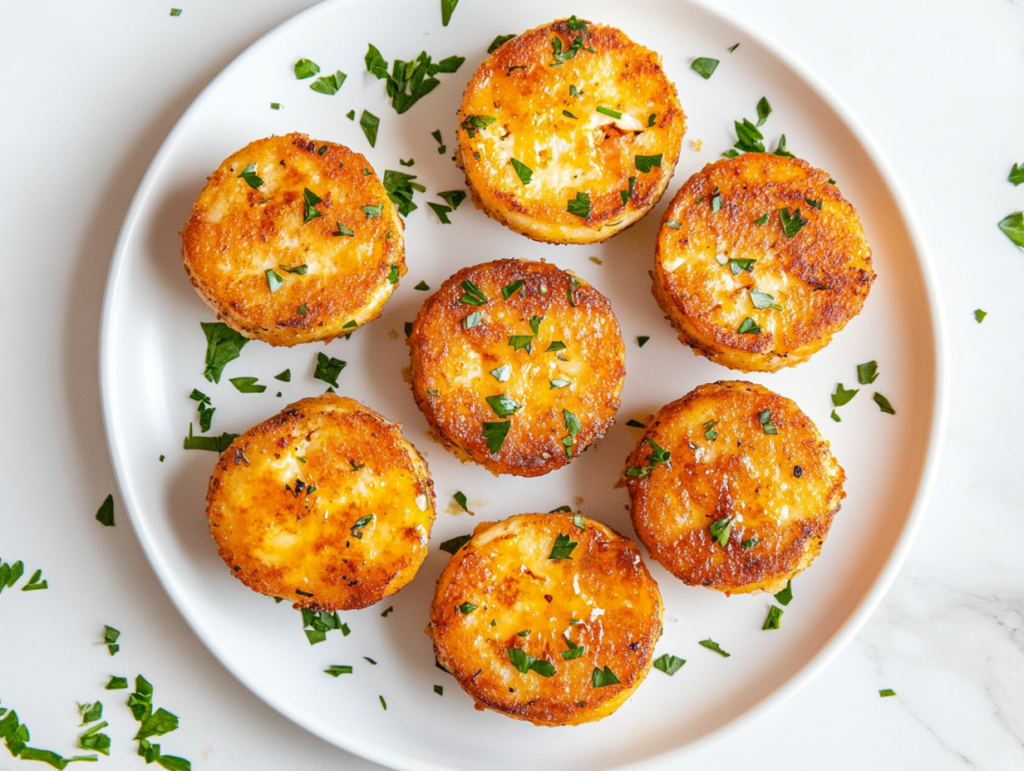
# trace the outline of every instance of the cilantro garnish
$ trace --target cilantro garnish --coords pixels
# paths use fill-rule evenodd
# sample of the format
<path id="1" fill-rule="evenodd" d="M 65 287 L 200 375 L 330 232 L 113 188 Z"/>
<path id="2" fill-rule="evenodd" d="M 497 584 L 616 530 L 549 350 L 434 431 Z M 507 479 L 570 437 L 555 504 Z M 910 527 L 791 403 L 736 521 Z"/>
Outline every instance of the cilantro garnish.
<path id="1" fill-rule="evenodd" d="M 430 56 L 424 51 L 419 54 L 415 60 L 408 62 L 396 59 L 392 64 L 392 71 L 388 73 L 388 63 L 377 48 L 370 44 L 364 59 L 368 71 L 379 79 L 386 81 L 386 92 L 391 101 L 392 106 L 399 115 L 406 112 L 417 102 L 436 88 L 440 82 L 433 76 L 439 73 L 455 73 L 464 61 L 464 57 L 452 56 L 433 64 Z"/>
<path id="2" fill-rule="evenodd" d="M 565 534 L 559 534 L 556 538 L 550 553 L 547 559 L 554 560 L 571 559 L 571 555 L 573 551 L 579 544 L 571 540 L 569 535 Z"/>
<path id="3" fill-rule="evenodd" d="M 774 424 L 772 418 L 772 413 L 771 409 L 763 410 L 759 415 L 759 421 L 762 427 L 764 434 L 769 435 L 774 435 L 778 434 L 778 430 Z"/>
<path id="4" fill-rule="evenodd" d="M 295 62 L 294 67 L 294 72 L 297 79 L 306 79 L 312 77 L 320 72 L 320 67 L 315 63 L 308 59 L 303 58 Z"/>
<path id="5" fill-rule="evenodd" d="M 863 385 L 874 383 L 878 376 L 878 368 L 877 361 L 873 360 L 863 364 L 857 365 L 858 378 L 858 382 Z"/>
<path id="6" fill-rule="evenodd" d="M 237 177 L 243 179 L 252 189 L 258 189 L 263 183 L 263 179 L 256 174 L 257 164 L 252 163 L 247 165 Z"/>
<path id="7" fill-rule="evenodd" d="M 488 299 L 479 286 L 469 280 L 463 280 L 460 285 L 464 292 L 460 299 L 460 303 L 476 306 L 481 306 L 487 303 Z"/>
<path id="8" fill-rule="evenodd" d="M 231 361 L 239 357 L 241 350 L 250 340 L 232 329 L 222 322 L 215 322 L 211 323 L 201 322 L 201 326 L 207 339 L 207 346 L 204 377 L 211 382 L 219 383 L 224 366 Z"/>
<path id="9" fill-rule="evenodd" d="M 475 137 L 476 133 L 485 129 L 489 125 L 496 121 L 496 117 L 485 115 L 469 115 L 460 125 L 467 133 L 470 138 Z"/>
<path id="10" fill-rule="evenodd" d="M 266 391 L 266 385 L 257 385 L 258 378 L 254 377 L 236 377 L 229 380 L 240 393 L 262 393 Z"/>
<path id="11" fill-rule="evenodd" d="M 570 213 L 585 219 L 589 218 L 591 213 L 591 200 L 589 194 L 577 192 L 575 198 L 568 201 L 567 210 Z"/>
<path id="12" fill-rule="evenodd" d="M 443 224 L 452 224 L 447 215 L 452 212 L 451 207 L 433 202 L 428 202 L 428 206 L 433 210 L 438 217 L 440 222 Z"/>
<path id="13" fill-rule="evenodd" d="M 412 181 L 418 177 L 398 171 L 385 170 L 383 184 L 390 199 L 395 205 L 402 216 L 406 216 L 418 207 L 413 201 L 414 191 L 425 192 L 426 188 L 420 184 Z"/>
<path id="14" fill-rule="evenodd" d="M 353 671 L 353 667 L 349 665 L 330 665 L 324 672 L 336 678 L 343 674 L 351 674 Z"/>
<path id="15" fill-rule="evenodd" d="M 592 687 L 597 688 L 621 683 L 619 679 L 608 666 L 604 666 L 603 670 L 595 667 L 592 673 Z"/>
<path id="16" fill-rule="evenodd" d="M 708 529 L 713 541 L 717 541 L 720 546 L 725 547 L 728 545 L 728 540 L 732 530 L 733 518 L 730 516 L 711 522 Z"/>
<path id="17" fill-rule="evenodd" d="M 873 399 L 879 407 L 881 412 L 893 415 L 897 414 L 888 399 L 881 394 L 876 392 L 873 396 Z"/>
<path id="18" fill-rule="evenodd" d="M 489 451 L 494 454 L 498 453 L 501 449 L 507 436 L 512 421 L 485 422 L 482 425 L 482 433 Z"/>
<path id="19" fill-rule="evenodd" d="M 371 147 L 375 147 L 380 122 L 379 118 L 368 111 L 364 109 L 360 117 L 359 124 Z"/>
<path id="20" fill-rule="evenodd" d="M 184 440 L 183 445 L 183 449 L 190 450 L 203 450 L 214 451 L 218 453 L 224 452 L 239 435 L 225 432 L 218 436 L 194 436 L 191 422 L 190 422 L 188 435 Z"/>
<path id="21" fill-rule="evenodd" d="M 521 649 L 516 647 L 510 647 L 508 650 L 508 655 L 511 662 L 522 674 L 528 674 L 531 670 L 544 677 L 552 677 L 556 672 L 555 666 L 543 658 L 539 659 L 531 656 Z"/>
<path id="22" fill-rule="evenodd" d="M 310 90 L 327 95 L 335 95 L 340 89 L 348 76 L 339 70 L 332 75 L 323 76 L 310 84 Z"/>
<path id="23" fill-rule="evenodd" d="M 745 318 L 737 330 L 737 334 L 754 334 L 758 335 L 761 334 L 761 330 L 758 324 L 748 317 L 749 318 Z"/>
<path id="24" fill-rule="evenodd" d="M 304 188 L 304 222 L 308 222 L 314 219 L 321 217 L 322 215 L 315 207 L 322 202 L 322 199 L 316 194 L 307 188 Z M 269 282 L 269 273 L 272 271 L 268 271 L 268 284 Z"/>
<path id="25" fill-rule="evenodd" d="M 317 363 L 313 377 L 323 381 L 336 388 L 339 387 L 337 379 L 343 369 L 347 366 L 347 362 L 328 356 L 322 352 L 317 354 Z"/>
<path id="26" fill-rule="evenodd" d="M 576 659 L 583 655 L 586 646 L 574 643 L 566 634 L 563 635 L 563 639 L 568 647 L 568 649 L 561 652 L 563 660 L 568 661 Z"/>
<path id="27" fill-rule="evenodd" d="M 500 418 L 505 418 L 514 415 L 522 406 L 506 395 L 501 394 L 487 397 L 484 399 L 494 412 Z"/>
<path id="28" fill-rule="evenodd" d="M 845 389 L 842 383 L 838 383 L 837 386 L 836 393 L 831 395 L 831 400 L 835 408 L 836 407 L 843 406 L 851 401 L 860 389 Z"/>
<path id="29" fill-rule="evenodd" d="M 515 158 L 511 158 L 510 161 L 517 175 L 524 186 L 529 184 L 532 178 L 533 170 Z"/>
<path id="30" fill-rule="evenodd" d="M 650 156 L 639 155 L 635 156 L 635 165 L 637 170 L 642 173 L 650 172 L 652 168 L 656 167 L 660 168 L 663 160 L 663 154 L 659 154 Z"/>
<path id="31" fill-rule="evenodd" d="M 799 208 L 796 209 L 795 213 L 791 213 L 790 208 L 786 207 L 778 211 L 784 232 L 787 238 L 794 238 L 808 221 L 801 216 L 801 212 Z"/>

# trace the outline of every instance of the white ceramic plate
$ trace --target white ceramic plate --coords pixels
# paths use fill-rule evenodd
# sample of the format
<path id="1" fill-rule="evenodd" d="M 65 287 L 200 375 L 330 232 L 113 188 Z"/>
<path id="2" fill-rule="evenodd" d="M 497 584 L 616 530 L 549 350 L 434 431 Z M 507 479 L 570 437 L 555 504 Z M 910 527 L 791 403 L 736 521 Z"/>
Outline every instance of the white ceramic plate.
<path id="1" fill-rule="evenodd" d="M 944 404 L 944 347 L 935 286 L 910 209 L 891 173 L 853 118 L 809 72 L 764 36 L 699 5 L 675 0 L 563 2 L 461 3 L 448 28 L 441 28 L 437 2 L 336 0 L 312 8 L 270 33 L 223 71 L 186 112 L 155 158 L 127 215 L 110 272 L 103 321 L 101 375 L 107 433 L 124 503 L 155 571 L 186 620 L 215 655 L 255 693 L 306 729 L 357 754 L 402 769 L 611 768 L 671 760 L 755 717 L 808 681 L 849 640 L 877 604 L 907 553 L 937 459 Z M 448 557 L 436 544 L 469 531 L 477 521 L 569 505 L 632 536 L 625 492 L 612 487 L 638 435 L 625 421 L 653 411 L 702 383 L 737 376 L 682 347 L 651 297 L 649 274 L 660 213 L 684 179 L 732 145 L 734 119 L 753 118 L 759 97 L 768 96 L 774 111 L 763 128 L 771 148 L 783 132 L 793 153 L 828 171 L 860 212 L 879 275 L 863 313 L 822 352 L 794 370 L 752 378 L 797 401 L 828 437 L 848 476 L 847 497 L 819 560 L 797 579 L 780 631 L 761 632 L 771 596 L 732 597 L 685 586 L 651 562 L 665 600 L 665 632 L 657 648 L 689 661 L 673 678 L 654 670 L 625 707 L 598 724 L 552 731 L 476 709 L 450 676 L 435 667 L 430 641 L 423 633 L 435 581 Z M 296 610 L 250 591 L 227 572 L 209 535 L 203 503 L 215 455 L 181 448 L 195 405 L 187 396 L 196 387 L 213 397 L 214 433 L 243 431 L 293 401 L 325 390 L 312 376 L 318 344 L 283 350 L 252 342 L 216 386 L 202 378 L 205 343 L 199 322 L 213 320 L 185 278 L 178 234 L 207 175 L 228 155 L 255 138 L 297 130 L 365 152 L 379 173 L 410 157 L 427 192 L 407 220 L 408 273 L 378 321 L 326 349 L 347 362 L 339 391 L 404 424 L 406 436 L 427 456 L 440 504 L 430 554 L 414 582 L 378 607 L 343 614 L 353 633 L 310 647 Z M 533 243 L 494 223 L 466 202 L 444 226 L 425 204 L 439 191 L 464 187 L 451 158 L 460 95 L 492 39 L 574 13 L 614 25 L 661 54 L 690 121 L 676 177 L 659 207 L 636 226 L 602 245 L 563 247 Z M 618 426 L 570 466 L 540 479 L 495 478 L 481 468 L 464 466 L 425 435 L 426 424 L 400 374 L 409 361 L 402 331 L 427 296 L 412 288 L 423 279 L 433 288 L 461 266 L 502 257 L 543 258 L 579 273 L 611 298 L 627 341 L 627 371 Z M 404 115 L 397 116 L 362 61 L 369 41 L 388 58 L 467 56 L 464 67 Z M 303 56 L 350 76 L 337 96 L 320 95 L 292 76 L 292 63 Z M 877 359 L 881 377 L 842 410 L 842 424 L 828 420 L 835 383 L 856 384 L 856 363 Z M 367 109 L 382 119 L 374 150 L 346 112 Z M 270 386 L 264 395 L 239 394 L 227 380 L 245 374 Z M 688 68 L 694 56 L 718 57 L 722 64 L 707 82 Z M 446 511 L 455 491 L 465 491 L 476 517 Z M 898 415 L 883 415 L 870 398 L 875 387 L 889 397 Z M 726 660 L 696 644 L 709 635 L 733 655 Z M 335 679 L 322 673 L 329 664 L 353 664 L 354 674 Z M 449 152 L 439 156 L 431 131 L 440 129 Z M 293 371 L 290 384 L 272 380 L 285 367 Z M 639 334 L 652 337 L 642 351 L 635 342 Z"/>

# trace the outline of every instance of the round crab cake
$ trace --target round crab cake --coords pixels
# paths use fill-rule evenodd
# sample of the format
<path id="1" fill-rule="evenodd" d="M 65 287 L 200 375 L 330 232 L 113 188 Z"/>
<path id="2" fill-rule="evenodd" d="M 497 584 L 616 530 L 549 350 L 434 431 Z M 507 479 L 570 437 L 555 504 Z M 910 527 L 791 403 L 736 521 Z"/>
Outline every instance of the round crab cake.
<path id="1" fill-rule="evenodd" d="M 327 394 L 301 400 L 236 438 L 220 458 L 208 487 L 207 516 L 221 556 L 237 578 L 254 591 L 290 600 L 298 607 L 332 611 L 364 608 L 399 590 L 413 578 L 426 555 L 428 539 L 435 512 L 432 485 L 425 462 L 396 425 L 352 399 Z"/>
<path id="2" fill-rule="evenodd" d="M 472 538 L 454 554 L 440 577 L 431 607 L 429 628 L 438 662 L 452 673 L 480 710 L 487 708 L 539 725 L 571 725 L 599 720 L 617 710 L 637 688 L 650 669 L 655 645 L 662 631 L 662 603 L 658 587 L 645 566 L 635 544 L 599 522 L 570 514 L 523 514 L 500 522 L 478 524 Z"/>
<path id="3" fill-rule="evenodd" d="M 715 362 L 740 371 L 773 371 L 800 363 L 825 346 L 861 310 L 875 277 L 870 250 L 856 213 L 826 173 L 798 159 L 759 153 L 750 153 L 708 165 L 682 185 L 664 216 L 658 239 L 653 288 L 654 297 L 680 335 L 681 341 Z"/>
<path id="4" fill-rule="evenodd" d="M 749 382 L 725 381 L 701 386 L 660 410 L 626 463 L 625 482 L 632 500 L 631 516 L 637 535 L 657 561 L 686 584 L 704 586 L 729 594 L 761 591 L 778 592 L 818 555 L 843 497 L 844 473 L 812 421 L 791 400 Z"/>
<path id="5" fill-rule="evenodd" d="M 588 283 L 550 264 L 517 260 L 503 260 L 465 268 L 446 280 L 421 309 L 408 338 L 411 351 L 411 379 L 414 398 L 443 444 L 467 462 L 475 461 L 495 473 L 530 477 L 542 475 L 565 465 L 603 435 L 614 419 L 625 374 L 624 347 L 619 327 L 608 300 Z"/>
<path id="6" fill-rule="evenodd" d="M 675 88 L 662 71 L 661 56 L 632 41 L 618 29 L 571 18 L 528 31 L 500 46 L 479 68 L 467 87 L 459 117 L 457 162 L 464 170 L 475 204 L 497 221 L 534 240 L 557 243 L 590 243 L 604 240 L 637 221 L 657 203 L 674 171 L 686 126 Z"/>
<path id="7" fill-rule="evenodd" d="M 232 330 L 275 346 L 289 346 L 312 341 L 329 341 L 377 318 L 405 270 L 403 224 L 366 157 L 338 144 L 313 140 L 301 133 L 256 140 L 224 161 L 213 174 L 194 205 L 192 214 L 182 233 L 184 267 L 201 298 Z"/>

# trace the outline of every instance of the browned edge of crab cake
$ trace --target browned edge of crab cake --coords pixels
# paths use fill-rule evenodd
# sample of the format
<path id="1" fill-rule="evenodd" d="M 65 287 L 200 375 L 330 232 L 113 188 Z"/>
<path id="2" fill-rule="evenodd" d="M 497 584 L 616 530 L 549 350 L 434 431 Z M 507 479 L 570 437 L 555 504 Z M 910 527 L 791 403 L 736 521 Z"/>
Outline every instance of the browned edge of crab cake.
<path id="1" fill-rule="evenodd" d="M 570 514 L 526 514 L 478 525 L 472 538 L 454 554 L 440 577 L 431 607 L 429 628 L 438 662 L 451 672 L 479 709 L 488 708 L 541 726 L 570 725 L 598 720 L 616 711 L 635 690 L 650 669 L 655 646 L 662 630 L 662 603 L 657 584 L 650 575 L 635 544 L 599 522 Z"/>
<path id="2" fill-rule="evenodd" d="M 280 347 L 332 339 L 376 319 L 405 271 L 403 224 L 366 157 L 340 144 L 311 139 L 302 133 L 258 139 L 226 159 L 207 181 L 181 234 L 184 266 L 199 295 L 224 323 L 243 335 Z"/>
<path id="3" fill-rule="evenodd" d="M 432 484 L 425 461 L 402 435 L 400 427 L 352 399 L 327 394 L 298 401 L 236 438 L 217 462 L 207 493 L 207 516 L 221 556 L 237 578 L 254 591 L 292 601 L 296 607 L 333 611 L 364 608 L 399 590 L 413 578 L 426 555 L 428 539 L 435 512 Z"/>
<path id="4" fill-rule="evenodd" d="M 589 243 L 605 240 L 640 219 L 659 201 L 673 173 L 687 124 L 673 84 L 666 76 L 658 54 L 634 42 L 617 28 L 576 20 L 561 20 L 527 31 L 500 46 L 479 68 L 468 84 L 459 116 L 457 162 L 463 168 L 475 204 L 497 221 L 534 240 L 555 243 Z M 556 63 L 556 45 L 561 46 L 564 62 Z"/>
<path id="5" fill-rule="evenodd" d="M 683 582 L 719 590 L 728 594 L 780 590 L 818 555 L 843 497 L 844 472 L 832 454 L 828 442 L 794 402 L 759 385 L 740 381 L 722 381 L 701 386 L 661 409 L 627 462 L 624 480 L 632 500 L 631 515 L 637 535 L 655 559 Z"/>
<path id="6" fill-rule="evenodd" d="M 502 260 L 464 268 L 445 281 L 421 308 L 407 340 L 411 350 L 411 383 L 415 400 L 444 445 L 466 461 L 473 460 L 495 473 L 534 477 L 562 467 L 600 437 L 613 423 L 625 374 L 625 350 L 618 324 L 608 300 L 590 284 L 551 264 L 518 260 Z"/>
<path id="7" fill-rule="evenodd" d="M 658 237 L 652 293 L 686 345 L 715 362 L 740 371 L 774 371 L 806 361 L 861 311 L 875 277 L 870 250 L 856 212 L 827 174 L 802 160 L 761 153 L 749 153 L 710 164 L 684 183 L 665 212 Z M 791 222 L 788 232 L 782 220 Z"/>

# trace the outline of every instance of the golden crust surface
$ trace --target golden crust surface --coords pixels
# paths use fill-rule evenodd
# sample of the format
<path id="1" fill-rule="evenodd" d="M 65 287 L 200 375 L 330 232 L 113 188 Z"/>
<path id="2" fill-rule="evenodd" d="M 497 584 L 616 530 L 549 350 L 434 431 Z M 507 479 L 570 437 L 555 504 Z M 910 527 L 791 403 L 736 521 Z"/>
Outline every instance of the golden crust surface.
<path id="1" fill-rule="evenodd" d="M 618 324 L 607 299 L 588 283 L 550 264 L 517 260 L 503 260 L 465 268 L 446 280 L 421 309 L 410 333 L 412 389 L 417 403 L 446 446 L 465 459 L 471 459 L 496 473 L 536 477 L 561 467 L 602 436 L 614 419 L 624 378 L 624 346 Z M 496 452 L 490 449 L 484 432 L 507 420 L 507 434 Z M 482 306 L 465 303 L 467 281 L 479 288 L 487 300 Z M 511 399 L 515 412 L 504 414 L 486 400 Z M 579 421 L 579 432 L 574 435 L 573 418 Z"/>
<path id="2" fill-rule="evenodd" d="M 558 243 L 589 243 L 605 240 L 642 217 L 661 197 L 675 168 L 686 126 L 674 85 L 664 76 L 659 55 L 632 41 L 617 28 L 586 22 L 586 29 L 570 29 L 569 21 L 561 20 L 526 32 L 500 46 L 479 68 L 467 87 L 459 117 L 457 162 L 464 170 L 476 205 L 502 224 L 535 240 Z M 579 193 L 589 196 L 589 217 L 568 212 L 568 203 Z M 577 38 L 583 38 L 574 56 L 555 67 L 555 40 L 565 56 Z M 661 156 L 660 165 L 643 172 L 637 169 L 636 156 Z M 530 169 L 533 175 L 525 185 L 512 162 L 513 158 Z M 622 115 L 618 118 L 598 111 L 598 106 Z M 624 204 L 621 192 L 631 193 Z"/>
<path id="3" fill-rule="evenodd" d="M 182 232 L 184 265 L 200 297 L 225 323 L 243 335 L 278 346 L 333 339 L 377 318 L 405 270 L 403 224 L 366 157 L 339 144 L 312 140 L 302 133 L 256 140 L 224 161 L 211 177 L 193 207 L 192 215 Z M 241 175 L 252 163 L 259 186 L 254 189 Z M 280 287 L 271 292 L 269 270 L 281 280 Z M 307 207 L 306 189 L 323 200 Z M 380 216 L 372 216 L 362 206 L 382 206 Z"/>
<path id="4" fill-rule="evenodd" d="M 291 600 L 296 606 L 333 611 L 363 608 L 399 590 L 413 578 L 426 555 L 428 539 L 434 516 L 434 495 L 426 464 L 395 424 L 349 398 L 326 394 L 298 401 L 235 439 L 219 459 L 207 492 L 207 516 L 221 556 L 237 578 L 256 592 Z"/>
<path id="5" fill-rule="evenodd" d="M 686 345 L 715 362 L 740 371 L 773 371 L 800 363 L 825 346 L 861 310 L 875 277 L 869 248 L 854 207 L 845 200 L 826 173 L 801 160 L 760 153 L 751 153 L 710 164 L 683 184 L 664 216 L 658 239 L 653 294 Z M 780 213 L 783 208 L 807 221 L 792 238 L 785 234 Z M 747 318 L 760 332 L 739 333 Z M 734 261 L 754 260 L 749 271 Z M 767 308 L 755 307 L 755 297 Z"/>
<path id="6" fill-rule="evenodd" d="M 684 583 L 709 587 L 729 594 L 762 591 L 778 592 L 817 556 L 843 497 L 844 472 L 831 453 L 829 444 L 794 402 L 758 385 L 739 380 L 703 385 L 661 409 L 628 460 L 625 482 L 632 499 L 631 515 L 636 532 L 653 557 Z M 708 527 L 717 522 L 727 530 L 724 548 Z M 760 417 L 767 410 L 778 434 L 767 434 Z M 672 455 L 667 462 L 656 462 L 656 446 Z"/>
<path id="7" fill-rule="evenodd" d="M 539 725 L 572 725 L 601 719 L 615 711 L 636 689 L 649 671 L 656 642 L 662 631 L 662 601 L 656 584 L 647 570 L 634 543 L 597 521 L 560 514 L 523 514 L 500 522 L 478 524 L 472 539 L 453 556 L 440 577 L 431 607 L 429 629 L 438 661 L 451 672 L 480 709 L 488 708 Z M 510 651 L 513 647 L 555 668 L 545 676 L 532 668 L 525 673 L 512 662 Z M 558 537 L 577 544 L 566 559 L 550 559 Z M 620 683 L 594 687 L 594 670 L 609 668 Z M 583 648 L 579 655 L 567 660 L 562 654 L 573 649 L 565 640 Z"/>

